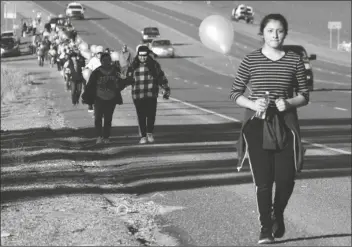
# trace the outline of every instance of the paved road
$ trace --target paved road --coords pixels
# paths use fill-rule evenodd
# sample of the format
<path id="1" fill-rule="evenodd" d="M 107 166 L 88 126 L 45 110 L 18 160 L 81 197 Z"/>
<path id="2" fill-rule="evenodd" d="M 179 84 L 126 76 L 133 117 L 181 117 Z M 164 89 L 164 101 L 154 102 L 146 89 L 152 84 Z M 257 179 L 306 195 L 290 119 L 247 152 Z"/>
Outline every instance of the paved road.
<path id="1" fill-rule="evenodd" d="M 165 227 L 185 245 L 252 245 L 257 238 L 257 227 L 253 227 L 257 222 L 253 188 L 249 172 L 236 173 L 234 165 L 235 159 L 232 141 L 237 138 L 240 125 L 232 122 L 241 118 L 243 112 L 227 99 L 232 78 L 215 73 L 185 59 L 160 59 L 170 79 L 173 99 L 169 104 L 162 104 L 162 119 L 157 129 L 158 143 L 151 150 L 158 150 L 158 159 L 154 158 L 155 165 L 147 167 L 138 162 L 123 171 L 124 176 L 115 175 L 114 181 L 122 181 L 127 187 L 124 191 L 143 194 L 160 191 L 160 198 L 153 198 L 165 204 L 183 206 L 184 210 L 172 213 L 159 220 L 172 227 Z M 341 84 L 334 84 L 334 90 L 312 92 L 312 104 L 300 110 L 303 138 L 313 144 L 308 145 L 306 171 L 299 176 L 296 189 L 287 215 L 288 232 L 283 245 L 351 245 L 350 174 L 350 111 L 350 85 L 345 74 L 346 68 L 329 64 L 319 64 L 319 66 L 327 66 L 316 72 L 316 78 L 328 81 L 341 80 Z M 134 47 L 139 43 L 140 33 L 129 26 L 105 14 L 87 7 L 87 20 L 73 22 L 82 38 L 92 44 L 105 42 L 107 46 L 117 49 L 121 47 L 121 41 Z M 90 123 L 91 116 L 81 108 L 72 109 L 63 90 L 63 85 L 54 87 L 58 100 L 58 106 L 72 126 L 78 128 L 87 127 Z M 151 17 L 190 36 L 196 34 L 196 29 L 160 14 L 154 14 L 161 9 L 153 8 L 153 15 L 145 9 L 145 3 L 116 2 L 115 4 L 143 15 Z M 43 7 L 53 13 L 63 12 L 65 4 L 56 2 L 37 2 Z M 118 162 L 118 158 L 112 156 L 100 163 L 111 173 L 110 167 Z M 119 121 L 119 116 L 126 121 L 124 125 L 133 125 L 133 119 L 125 120 L 129 116 L 116 114 L 114 120 L 115 125 L 123 124 Z M 135 150 L 147 155 L 150 150 L 130 146 L 131 154 Z M 163 11 L 174 18 L 185 18 L 176 13 Z M 167 115 L 171 115 L 174 125 L 166 124 Z M 129 128 L 127 135 L 133 135 L 133 129 Z M 337 73 L 333 75 L 324 72 L 328 70 Z M 116 129 L 113 135 L 122 135 Z M 189 23 L 196 23 L 194 19 L 189 18 Z M 192 112 L 193 104 L 199 108 Z M 184 119 L 193 120 L 186 124 Z M 108 35 L 107 30 L 115 36 Z M 109 152 L 114 153 L 114 147 Z M 152 159 L 142 155 L 146 159 Z"/>

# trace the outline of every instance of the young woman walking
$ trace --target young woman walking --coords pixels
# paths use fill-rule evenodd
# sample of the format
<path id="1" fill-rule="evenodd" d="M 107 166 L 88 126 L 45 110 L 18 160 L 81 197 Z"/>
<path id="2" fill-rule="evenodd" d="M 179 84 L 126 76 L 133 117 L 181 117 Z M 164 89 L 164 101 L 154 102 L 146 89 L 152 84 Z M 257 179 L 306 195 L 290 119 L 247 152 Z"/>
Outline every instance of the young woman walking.
<path id="1" fill-rule="evenodd" d="M 309 93 L 306 79 L 304 63 L 298 54 L 291 51 L 284 51 L 283 44 L 288 32 L 288 24 L 285 18 L 280 14 L 270 14 L 264 17 L 260 25 L 260 32 L 264 42 L 263 47 L 252 52 L 245 57 L 240 65 L 229 97 L 240 106 L 247 109 L 240 136 L 238 150 L 239 168 L 242 167 L 244 156 L 248 155 L 249 161 L 256 190 L 257 207 L 259 212 L 259 219 L 261 226 L 258 244 L 274 242 L 274 237 L 279 238 L 285 234 L 284 212 L 293 191 L 296 171 L 300 171 L 303 163 L 303 147 L 301 143 L 297 112 L 297 108 L 307 105 L 309 100 Z M 248 97 L 243 95 L 249 82 L 251 86 L 251 91 Z M 272 195 L 273 183 L 275 183 L 275 194 L 274 203 L 272 203 Z"/>

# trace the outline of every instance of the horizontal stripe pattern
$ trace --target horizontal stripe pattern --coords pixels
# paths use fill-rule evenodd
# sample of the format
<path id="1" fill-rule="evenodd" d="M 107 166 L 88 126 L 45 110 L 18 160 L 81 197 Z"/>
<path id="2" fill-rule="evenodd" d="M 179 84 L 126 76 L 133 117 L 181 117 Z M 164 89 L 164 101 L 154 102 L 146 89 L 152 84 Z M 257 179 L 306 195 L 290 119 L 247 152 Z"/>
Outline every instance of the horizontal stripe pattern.
<path id="1" fill-rule="evenodd" d="M 270 103 L 270 107 L 275 107 L 275 100 L 281 98 L 286 99 L 294 97 L 294 94 L 302 94 L 309 102 L 309 92 L 306 77 L 306 71 L 302 60 L 299 55 L 291 51 L 289 51 L 280 59 L 276 61 L 271 60 L 264 55 L 260 48 L 247 55 L 242 61 L 238 69 L 237 74 L 233 83 L 230 94 L 230 99 L 236 101 L 238 97 L 244 94 L 247 86 L 252 89 L 248 97 L 250 100 L 254 101 L 260 98 L 264 97 L 266 91 L 269 91 Z"/>

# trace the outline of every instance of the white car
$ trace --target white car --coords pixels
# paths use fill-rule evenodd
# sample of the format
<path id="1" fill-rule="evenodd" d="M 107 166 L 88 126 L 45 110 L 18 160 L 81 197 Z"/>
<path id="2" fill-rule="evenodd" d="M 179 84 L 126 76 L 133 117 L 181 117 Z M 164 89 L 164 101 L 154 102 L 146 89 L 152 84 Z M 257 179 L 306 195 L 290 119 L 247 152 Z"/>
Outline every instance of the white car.
<path id="1" fill-rule="evenodd" d="M 149 44 L 149 48 L 153 53 L 156 57 L 171 57 L 171 58 L 175 57 L 175 53 L 174 48 L 170 40 L 166 39 L 153 39 L 151 43 Z"/>
<path id="2" fill-rule="evenodd" d="M 71 2 L 73 3 L 69 3 L 66 8 L 66 16 L 70 18 L 73 18 L 84 19 L 84 14 L 85 8 L 80 3 L 76 2 Z"/>

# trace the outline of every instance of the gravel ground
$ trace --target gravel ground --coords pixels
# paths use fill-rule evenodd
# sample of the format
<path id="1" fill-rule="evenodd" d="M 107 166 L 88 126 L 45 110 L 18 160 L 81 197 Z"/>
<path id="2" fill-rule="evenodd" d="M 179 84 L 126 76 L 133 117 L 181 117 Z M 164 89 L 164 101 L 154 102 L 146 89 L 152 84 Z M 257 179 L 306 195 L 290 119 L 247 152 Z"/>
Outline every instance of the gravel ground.
<path id="1" fill-rule="evenodd" d="M 50 77 L 54 80 L 62 80 L 58 74 L 48 67 L 37 67 L 35 59 L 23 56 L 24 62 L 16 58 L 17 62 L 13 62 L 8 66 L 24 67 L 32 74 L 33 82 L 29 93 L 10 103 L 1 105 L 1 246 L 39 246 L 50 245 L 73 246 L 81 245 L 100 246 L 173 246 L 178 244 L 175 239 L 161 233 L 155 219 L 157 215 L 165 213 L 167 209 L 147 198 L 139 198 L 133 195 L 126 195 L 115 193 L 110 190 L 108 194 L 104 194 L 103 184 L 96 183 L 83 168 L 92 162 L 84 161 L 76 162 L 74 157 L 70 158 L 63 154 L 70 151 L 70 142 L 63 146 L 58 135 L 64 129 L 70 130 L 63 116 L 55 104 L 55 98 L 53 92 L 39 86 L 40 82 L 44 83 L 45 79 Z M 45 150 L 50 146 L 50 153 L 36 160 L 32 158 Z M 62 158 L 52 155 L 58 152 L 63 152 Z"/>

